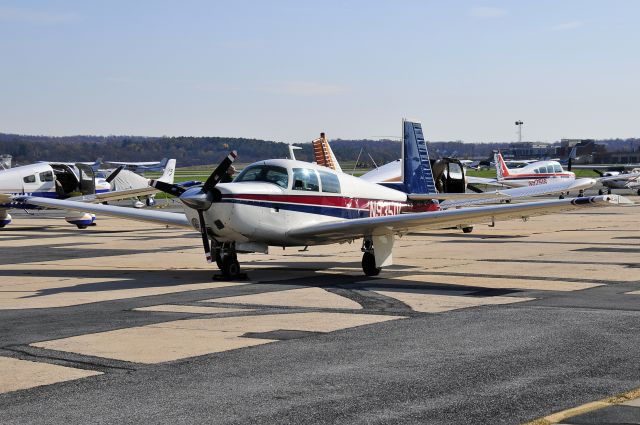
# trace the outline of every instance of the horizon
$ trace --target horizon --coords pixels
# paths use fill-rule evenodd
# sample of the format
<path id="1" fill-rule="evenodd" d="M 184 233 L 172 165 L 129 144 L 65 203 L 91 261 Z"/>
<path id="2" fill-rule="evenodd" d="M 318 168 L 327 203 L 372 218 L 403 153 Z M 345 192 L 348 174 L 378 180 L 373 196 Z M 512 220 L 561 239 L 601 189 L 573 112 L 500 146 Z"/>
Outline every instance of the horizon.
<path id="1" fill-rule="evenodd" d="M 607 3 L 573 0 L 513 4 L 507 1 L 401 2 L 328 1 L 319 6 L 286 0 L 275 2 L 241 1 L 230 4 L 196 0 L 184 2 L 156 1 L 93 3 L 69 0 L 52 3 L 5 0 L 0 3 L 0 50 L 6 65 L 0 69 L 0 86 L 4 100 L 0 105 L 0 127 L 13 134 L 65 137 L 72 135 L 159 134 L 171 137 L 231 137 L 301 143 L 324 131 L 332 140 L 370 139 L 399 137 L 401 116 L 422 121 L 427 140 L 485 143 L 478 140 L 517 141 L 515 121 L 523 120 L 523 141 L 551 143 L 563 139 L 623 139 L 640 137 L 640 124 L 635 115 L 640 83 L 636 75 L 640 59 L 634 54 L 640 31 L 635 21 L 640 3 L 628 0 Z"/>

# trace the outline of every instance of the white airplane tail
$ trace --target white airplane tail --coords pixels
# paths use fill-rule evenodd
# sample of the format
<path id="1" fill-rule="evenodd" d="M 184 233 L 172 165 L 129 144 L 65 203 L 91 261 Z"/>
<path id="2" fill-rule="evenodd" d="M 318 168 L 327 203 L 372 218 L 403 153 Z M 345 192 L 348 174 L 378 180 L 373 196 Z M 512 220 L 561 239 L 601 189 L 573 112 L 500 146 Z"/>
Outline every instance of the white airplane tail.
<path id="1" fill-rule="evenodd" d="M 174 180 L 176 161 L 175 159 L 170 159 L 166 161 L 166 165 L 164 168 L 163 174 L 162 175 L 158 180 L 163 182 L 173 184 Z"/>
<path id="2" fill-rule="evenodd" d="M 511 174 L 500 152 L 499 151 L 494 153 L 494 159 L 496 170 L 497 179 L 498 181 L 503 180 L 503 178 L 510 175 Z"/>

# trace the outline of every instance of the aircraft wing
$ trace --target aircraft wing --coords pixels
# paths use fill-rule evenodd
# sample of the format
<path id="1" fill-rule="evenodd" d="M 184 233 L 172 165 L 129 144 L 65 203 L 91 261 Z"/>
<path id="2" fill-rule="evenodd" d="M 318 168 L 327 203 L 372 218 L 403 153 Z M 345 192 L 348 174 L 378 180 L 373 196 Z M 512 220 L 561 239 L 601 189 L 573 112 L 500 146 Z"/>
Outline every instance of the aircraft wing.
<path id="1" fill-rule="evenodd" d="M 466 175 L 467 184 L 477 184 L 484 185 L 501 187 L 505 187 L 504 185 L 500 183 L 495 179 L 470 176 Z"/>
<path id="2" fill-rule="evenodd" d="M 420 229 L 438 229 L 511 219 L 526 219 L 532 216 L 542 215 L 590 207 L 598 207 L 622 204 L 633 204 L 629 200 L 618 195 L 599 196 L 534 202 L 454 209 L 439 211 L 364 218 L 334 222 L 322 223 L 298 228 L 290 231 L 287 236 L 301 241 L 315 240 L 324 242 L 329 241 L 344 241 L 350 237 L 357 238 L 367 235 L 401 234 Z"/>
<path id="3" fill-rule="evenodd" d="M 109 161 L 104 161 L 104 163 L 109 164 L 115 165 L 134 166 L 153 166 L 158 165 L 162 162 L 160 161 L 144 162 L 129 162 Z"/>
<path id="4" fill-rule="evenodd" d="M 102 193 L 73 197 L 66 200 L 70 201 L 74 201 L 86 203 L 98 203 L 132 198 L 142 196 L 146 196 L 158 193 L 158 190 L 152 187 L 144 187 L 146 188 L 141 188 L 113 191 Z"/>
<path id="5" fill-rule="evenodd" d="M 632 180 L 636 179 L 640 177 L 640 173 L 628 173 L 626 174 L 619 174 L 614 176 L 602 177 L 598 178 L 597 181 L 602 182 L 606 181 L 627 180 Z"/>
<path id="6" fill-rule="evenodd" d="M 579 179 L 537 185 L 506 189 L 492 192 L 487 192 L 468 194 L 456 194 L 459 195 L 474 195 L 472 196 L 461 196 L 457 198 L 436 198 L 445 200 L 441 205 L 442 208 L 446 208 L 476 205 L 509 199 L 514 200 L 530 197 L 548 195 L 579 191 L 592 187 L 596 184 L 596 180 L 591 178 L 581 178 Z M 414 199 L 410 194 L 409 198 Z"/>
<path id="7" fill-rule="evenodd" d="M 105 215 L 120 218 L 149 222 L 174 226 L 192 228 L 188 220 L 184 214 L 180 213 L 175 213 L 153 210 L 142 210 L 130 208 L 97 204 L 91 204 L 77 201 L 63 200 L 29 196 L 17 196 L 13 198 L 16 201 L 48 208 L 70 210 Z"/>

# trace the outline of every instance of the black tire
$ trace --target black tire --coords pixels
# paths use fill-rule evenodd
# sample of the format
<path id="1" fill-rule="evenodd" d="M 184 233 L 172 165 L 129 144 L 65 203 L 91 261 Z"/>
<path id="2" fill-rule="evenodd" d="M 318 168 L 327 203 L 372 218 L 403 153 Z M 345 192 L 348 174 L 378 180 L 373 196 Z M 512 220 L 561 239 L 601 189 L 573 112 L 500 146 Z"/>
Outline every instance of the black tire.
<path id="1" fill-rule="evenodd" d="M 607 193 L 608 194 L 610 195 L 612 193 L 612 189 L 610 188 L 608 188 Z"/>
<path id="2" fill-rule="evenodd" d="M 227 255 L 223 257 L 221 270 L 224 276 L 231 278 L 236 278 L 240 273 L 240 265 L 235 256 Z"/>
<path id="3" fill-rule="evenodd" d="M 637 190 L 637 195 L 639 195 L 640 197 L 640 189 Z"/>
<path id="4" fill-rule="evenodd" d="M 599 189 L 598 192 L 599 195 L 603 195 L 604 194 L 604 190 L 603 189 Z"/>
<path id="5" fill-rule="evenodd" d="M 215 261 L 219 269 L 222 270 L 223 266 L 223 263 L 221 255 L 219 250 L 216 250 L 215 255 Z"/>
<path id="6" fill-rule="evenodd" d="M 469 226 L 467 227 L 463 227 L 462 229 L 463 233 L 471 233 L 473 230 L 473 226 Z"/>
<path id="7" fill-rule="evenodd" d="M 373 253 L 369 252 L 364 252 L 362 259 L 362 267 L 363 271 L 366 276 L 377 276 L 380 272 L 382 268 L 376 267 L 375 257 Z"/>
<path id="8" fill-rule="evenodd" d="M 77 225 L 77 228 L 83 230 L 83 229 L 87 229 L 88 226 L 86 225 Z"/>
<path id="9" fill-rule="evenodd" d="M 560 194 L 562 195 L 559 195 L 559 199 L 564 199 L 565 198 L 564 194 Z"/>

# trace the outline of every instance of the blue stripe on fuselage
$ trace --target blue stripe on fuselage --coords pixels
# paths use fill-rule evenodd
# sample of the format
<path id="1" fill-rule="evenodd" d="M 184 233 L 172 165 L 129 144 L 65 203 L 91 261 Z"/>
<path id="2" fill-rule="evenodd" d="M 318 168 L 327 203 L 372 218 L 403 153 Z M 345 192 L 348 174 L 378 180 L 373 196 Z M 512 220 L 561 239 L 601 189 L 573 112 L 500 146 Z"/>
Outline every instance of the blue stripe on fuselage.
<path id="1" fill-rule="evenodd" d="M 369 217 L 369 211 L 367 210 L 314 205 L 286 203 L 279 203 L 260 201 L 233 199 L 222 199 L 222 202 L 241 204 L 254 206 L 300 212 L 328 216 L 347 219 L 352 219 Z"/>
<path id="2" fill-rule="evenodd" d="M 21 193 L 15 192 L 17 193 L 8 193 L 9 195 L 20 196 L 31 196 L 44 198 L 55 199 L 59 199 L 59 198 L 56 192 L 35 192 Z M 7 209 L 13 208 L 26 209 L 42 209 L 42 207 L 33 205 L 26 204 L 15 202 L 12 203 L 0 204 L 0 208 Z"/>

